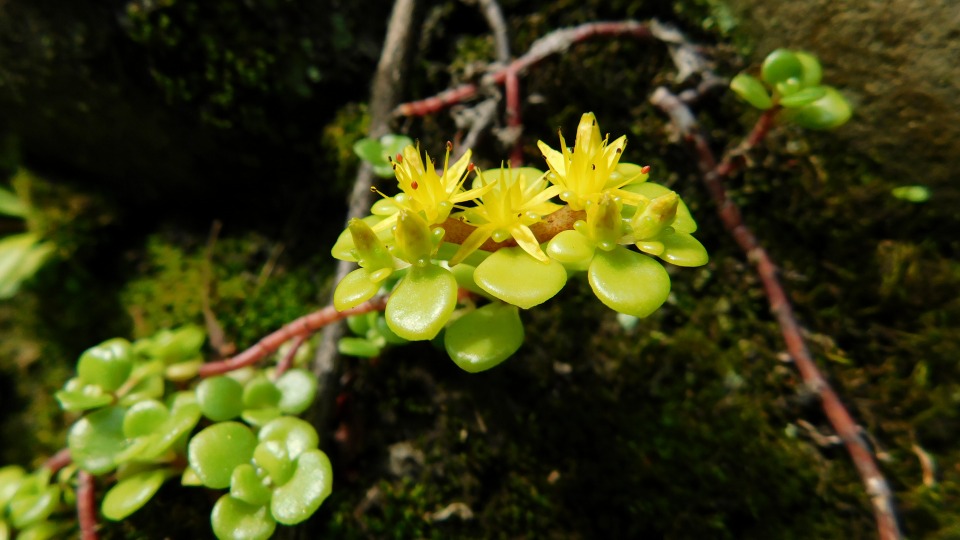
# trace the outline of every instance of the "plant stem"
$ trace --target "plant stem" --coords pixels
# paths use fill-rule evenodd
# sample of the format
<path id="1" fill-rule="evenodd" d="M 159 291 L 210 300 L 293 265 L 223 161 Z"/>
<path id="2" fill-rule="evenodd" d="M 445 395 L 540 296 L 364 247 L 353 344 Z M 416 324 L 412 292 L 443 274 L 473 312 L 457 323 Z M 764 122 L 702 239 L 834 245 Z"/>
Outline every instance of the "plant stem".
<path id="1" fill-rule="evenodd" d="M 96 515 L 95 482 L 94 477 L 86 471 L 80 470 L 78 474 L 78 486 L 76 495 L 77 499 L 77 511 L 81 540 L 97 540 L 98 536 L 97 529 L 98 525 Z"/>
<path id="2" fill-rule="evenodd" d="M 898 540 L 902 538 L 895 512 L 892 492 L 858 426 L 814 361 L 802 337 L 802 332 L 786 293 L 778 278 L 776 265 L 744 222 L 739 207 L 727 197 L 723 181 L 743 167 L 743 153 L 755 147 L 765 137 L 772 125 L 777 109 L 770 109 L 762 115 L 745 141 L 733 152 L 728 152 L 718 164 L 705 136 L 701 131 L 688 106 L 662 86 L 651 97 L 651 102 L 665 112 L 695 152 L 702 178 L 716 205 L 722 223 L 755 267 L 761 279 L 772 311 L 778 322 L 788 350 L 806 386 L 819 397 L 826 416 L 847 449 L 871 500 L 880 540 Z"/>
<path id="3" fill-rule="evenodd" d="M 273 352 L 286 342 L 292 339 L 310 335 L 330 324 L 354 315 L 384 310 L 388 296 L 384 295 L 376 297 L 348 310 L 338 311 L 331 305 L 293 321 L 263 338 L 256 344 L 235 356 L 225 360 L 205 364 L 199 368 L 199 376 L 203 378 L 218 375 L 239 369 L 254 364 Z"/>

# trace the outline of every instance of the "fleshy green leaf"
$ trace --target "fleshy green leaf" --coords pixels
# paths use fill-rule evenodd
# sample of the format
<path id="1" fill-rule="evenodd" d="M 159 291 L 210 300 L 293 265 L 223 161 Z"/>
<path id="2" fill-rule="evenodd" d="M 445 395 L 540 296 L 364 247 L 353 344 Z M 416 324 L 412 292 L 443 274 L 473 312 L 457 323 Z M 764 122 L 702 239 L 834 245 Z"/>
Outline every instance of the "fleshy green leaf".
<path id="1" fill-rule="evenodd" d="M 368 137 L 358 140 L 353 147 L 354 152 L 361 160 L 366 161 L 374 165 L 382 165 L 387 162 L 384 157 L 383 147 L 379 141 Z"/>
<path id="2" fill-rule="evenodd" d="M 841 93 L 832 87 L 824 86 L 826 94 L 817 101 L 800 108 L 785 111 L 786 118 L 805 128 L 819 130 L 827 130 L 836 128 L 847 122 L 852 114 L 852 109 L 849 103 Z"/>
<path id="3" fill-rule="evenodd" d="M 892 189 L 891 192 L 893 196 L 899 199 L 914 203 L 919 203 L 926 202 L 931 196 L 930 190 L 926 186 L 920 185 L 913 185 L 911 186 L 902 186 Z"/>
<path id="4" fill-rule="evenodd" d="M 243 398 L 244 390 L 243 385 L 231 377 L 219 376 L 205 379 L 199 383 L 196 389 L 197 400 L 203 415 L 214 422 L 230 420 L 239 416 L 243 410 L 244 406 Z"/>
<path id="5" fill-rule="evenodd" d="M 122 408 L 113 406 L 101 409 L 79 419 L 71 428 L 67 436 L 68 447 L 74 463 L 84 470 L 94 475 L 101 475 L 113 470 L 116 465 L 116 457 L 126 448 L 126 439 L 123 433 L 123 422 L 126 411 Z"/>
<path id="6" fill-rule="evenodd" d="M 165 405 L 155 400 L 147 400 L 134 405 L 129 409 L 124 417 L 123 424 L 123 432 L 125 437 L 130 439 L 152 434 L 166 422 L 169 417 L 169 411 Z"/>
<path id="7" fill-rule="evenodd" d="M 385 315 L 389 327 L 396 335 L 410 341 L 429 340 L 434 338 L 447 322 L 455 307 L 457 295 L 457 282 L 450 270 L 431 264 L 422 267 L 418 266 L 411 267 L 408 274 L 402 279 L 390 297 L 386 306 Z"/>
<path id="8" fill-rule="evenodd" d="M 760 81 L 754 77 L 744 73 L 741 73 L 734 77 L 730 84 L 730 88 L 740 97 L 752 106 L 762 110 L 768 109 L 772 107 L 772 101 L 768 91 Z"/>
<path id="9" fill-rule="evenodd" d="M 802 89 L 790 95 L 783 97 L 780 101 L 780 105 L 787 108 L 795 108 L 805 106 L 818 100 L 826 95 L 826 91 L 823 87 L 815 86 Z"/>
<path id="10" fill-rule="evenodd" d="M 338 342 L 338 350 L 341 354 L 361 358 L 374 358 L 381 354 L 382 348 L 375 343 L 366 338 L 350 337 L 343 337 Z"/>
<path id="11" fill-rule="evenodd" d="M 206 487 L 221 489 L 229 486 L 232 473 L 237 466 L 250 461 L 257 443 L 256 438 L 248 427 L 237 422 L 223 422 L 205 428 L 192 438 L 188 446 L 188 460 L 191 467 Z"/>
<path id="12" fill-rule="evenodd" d="M 470 373 L 475 373 L 487 370 L 501 363 L 514 353 L 522 345 L 524 338 L 524 331 L 517 306 L 494 302 L 465 315 L 456 320 L 445 332 L 445 348 L 452 360 L 461 368 Z"/>
<path id="13" fill-rule="evenodd" d="M 290 459 L 295 459 L 303 452 L 317 447 L 319 443 L 318 434 L 311 424 L 298 418 L 288 416 L 284 416 L 271 421 L 262 427 L 258 435 L 259 441 L 277 441 L 285 446 Z"/>
<path id="14" fill-rule="evenodd" d="M 770 53 L 764 61 L 761 70 L 762 79 L 769 84 L 774 85 L 792 78 L 800 80 L 804 73 L 803 69 L 803 65 L 793 52 L 785 49 L 777 49 Z"/>
<path id="15" fill-rule="evenodd" d="M 109 392 L 115 391 L 125 382 L 130 375 L 133 367 L 133 356 L 131 344 L 126 339 L 116 338 L 104 342 L 85 351 L 79 359 L 77 368 L 79 380 L 85 384 L 95 384 Z"/>
<path id="16" fill-rule="evenodd" d="M 275 383 L 281 394 L 279 409 L 285 414 L 297 415 L 307 410 L 314 400 L 317 390 L 317 381 L 314 375 L 304 369 L 290 369 L 278 378 Z"/>
<path id="17" fill-rule="evenodd" d="M 8 298 L 13 296 L 19 289 L 23 281 L 33 276 L 46 261 L 55 251 L 55 245 L 51 242 L 39 242 L 38 238 L 35 243 L 24 248 L 17 259 L 14 267 L 7 267 L 0 278 L 0 298 Z"/>
<path id="18" fill-rule="evenodd" d="M 313 449 L 303 453 L 296 459 L 296 470 L 293 476 L 288 482 L 274 490 L 271 502 L 271 513 L 276 521 L 288 525 L 292 525 L 303 522 L 315 512 L 332 491 L 332 467 L 326 455 L 319 450 Z"/>
<path id="19" fill-rule="evenodd" d="M 276 485 L 281 485 L 287 482 L 295 471 L 294 462 L 290 457 L 283 443 L 275 440 L 267 440 L 259 443 L 254 451 L 253 460 L 257 466 L 268 474 L 272 482 Z"/>
<path id="20" fill-rule="evenodd" d="M 277 407 L 281 398 L 281 393 L 274 383 L 265 377 L 261 376 L 248 382 L 245 386 L 243 392 L 243 405 L 245 409 L 255 409 Z"/>
<path id="21" fill-rule="evenodd" d="M 696 239 L 690 235 L 685 233 L 676 233 L 672 234 L 664 234 L 659 237 L 663 244 L 665 249 L 658 257 L 678 266 L 691 267 L 701 266 L 705 264 L 710 260 L 707 252 L 703 245 Z"/>
<path id="22" fill-rule="evenodd" d="M 558 293 L 566 283 L 567 275 L 563 265 L 552 259 L 546 264 L 535 259 L 520 248 L 504 248 L 495 252 L 476 268 L 474 275 L 477 285 L 488 293 L 505 302 L 527 309 L 543 303 Z"/>
<path id="23" fill-rule="evenodd" d="M 0 468 L 0 510 L 4 508 L 19 488 L 26 476 L 26 471 L 21 467 L 15 465 L 11 465 Z M 2 511 L 0 511 L 0 515 L 2 515 Z"/>
<path id="24" fill-rule="evenodd" d="M 65 538 L 67 531 L 63 524 L 50 521 L 46 521 L 34 524 L 18 532 L 17 536 L 17 540 L 49 540 L 57 538 Z M 0 534 L 0 540 L 4 537 Z"/>
<path id="25" fill-rule="evenodd" d="M 63 410 L 73 412 L 81 411 L 98 408 L 108 405 L 113 402 L 113 397 L 109 394 L 105 394 L 99 386 L 91 385 L 87 385 L 78 390 L 63 390 L 56 392 L 55 396 Z"/>
<path id="26" fill-rule="evenodd" d="M 794 54 L 797 59 L 802 65 L 803 73 L 801 77 L 801 82 L 804 87 L 812 87 L 820 84 L 822 76 L 822 69 L 819 60 L 812 54 L 801 51 L 795 51 Z"/>
<path id="27" fill-rule="evenodd" d="M 276 524 L 267 507 L 248 504 L 229 495 L 223 495 L 216 503 L 211 513 L 211 522 L 214 533 L 219 540 L 268 540 L 273 534 Z"/>
<path id="28" fill-rule="evenodd" d="M 169 471 L 163 470 L 149 470 L 127 477 L 116 484 L 106 493 L 101 508 L 104 516 L 111 520 L 116 521 L 124 519 L 144 506 L 155 494 L 169 475 Z"/>
<path id="29" fill-rule="evenodd" d="M 651 314 L 665 302 L 670 290 L 670 279 L 662 265 L 650 257 L 623 248 L 619 248 L 609 252 L 598 252 L 590 266 L 588 273 L 589 282 L 595 294 L 605 305 L 618 312 L 642 318 Z"/>
<path id="30" fill-rule="evenodd" d="M 546 249 L 547 256 L 563 264 L 566 268 L 576 271 L 586 271 L 597 247 L 584 235 L 574 230 L 567 230 L 561 232 L 550 241 Z"/>
<path id="31" fill-rule="evenodd" d="M 249 504 L 259 506 L 263 506 L 269 504 L 271 495 L 271 491 L 264 485 L 264 480 L 258 476 L 255 468 L 250 464 L 243 464 L 234 469 L 231 479 L 230 495 L 237 499 Z"/>
<path id="32" fill-rule="evenodd" d="M 13 217 L 26 217 L 28 210 L 27 204 L 19 197 L 15 194 L 5 189 L 0 188 L 0 214 Z"/>
<path id="33" fill-rule="evenodd" d="M 354 307 L 373 297 L 379 290 L 382 284 L 380 281 L 374 281 L 371 277 L 371 272 L 365 268 L 359 268 L 347 274 L 340 282 L 337 286 L 334 292 L 334 306 L 339 311 L 343 311 Z"/>
<path id="34" fill-rule="evenodd" d="M 36 493 L 23 496 L 15 496 L 8 506 L 10 520 L 14 528 L 22 529 L 47 519 L 56 507 L 60 499 L 60 488 L 56 486 L 47 486 Z"/>
<path id="35" fill-rule="evenodd" d="M 697 225 L 685 203 L 681 199 L 678 205 L 674 221 L 671 225 L 675 231 L 685 233 L 691 234 L 697 230 Z M 625 190 L 643 195 L 651 200 L 658 197 L 673 191 L 668 188 L 659 184 L 651 182 L 645 182 L 640 184 L 625 186 Z"/>

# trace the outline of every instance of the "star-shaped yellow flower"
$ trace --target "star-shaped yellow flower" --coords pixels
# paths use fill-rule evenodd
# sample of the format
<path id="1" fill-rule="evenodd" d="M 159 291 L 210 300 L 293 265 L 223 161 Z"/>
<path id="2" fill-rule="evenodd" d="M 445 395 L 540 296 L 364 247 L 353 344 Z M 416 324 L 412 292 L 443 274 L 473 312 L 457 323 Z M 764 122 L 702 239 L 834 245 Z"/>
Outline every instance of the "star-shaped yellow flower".
<path id="1" fill-rule="evenodd" d="M 535 258 L 543 262 L 548 262 L 548 258 L 541 248 L 529 226 L 540 221 L 544 215 L 549 214 L 561 207 L 548 201 L 560 192 L 559 186 L 547 186 L 545 175 L 536 169 L 528 168 L 511 169 L 501 167 L 500 171 L 491 171 L 481 176 L 487 191 L 478 199 L 476 207 L 466 209 L 462 215 L 465 221 L 476 228 L 467 238 L 450 261 L 451 266 L 457 264 L 491 238 L 497 242 L 503 242 L 512 236 L 522 249 Z"/>
<path id="2" fill-rule="evenodd" d="M 626 175 L 617 172 L 617 167 L 626 143 L 626 137 L 622 136 L 609 144 L 607 137 L 601 138 L 600 131 L 593 113 L 584 113 L 580 121 L 573 151 L 567 147 L 561 132 L 560 137 L 561 151 L 555 150 L 542 141 L 537 142 L 550 168 L 549 181 L 560 188 L 559 196 L 574 210 L 585 210 L 588 201 L 598 202 L 603 193 L 608 193 L 621 199 L 624 204 L 633 205 L 646 200 L 643 196 L 620 189 L 626 185 L 645 181 L 648 176 L 646 166 L 636 174 Z"/>

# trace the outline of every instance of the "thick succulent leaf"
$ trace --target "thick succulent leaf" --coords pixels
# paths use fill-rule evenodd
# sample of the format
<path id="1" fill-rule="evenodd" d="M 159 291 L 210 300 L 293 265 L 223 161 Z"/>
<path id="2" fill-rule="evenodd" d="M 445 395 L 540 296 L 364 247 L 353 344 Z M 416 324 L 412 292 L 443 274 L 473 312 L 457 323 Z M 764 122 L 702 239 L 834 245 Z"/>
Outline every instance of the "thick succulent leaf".
<path id="1" fill-rule="evenodd" d="M 701 266 L 707 263 L 709 259 L 708 253 L 702 244 L 696 239 L 690 235 L 685 233 L 676 233 L 672 234 L 664 234 L 659 237 L 663 244 L 665 249 L 658 257 L 678 266 L 691 267 Z"/>
<path id="2" fill-rule="evenodd" d="M 303 453 L 296 459 L 296 471 L 288 482 L 274 490 L 271 502 L 271 512 L 276 521 L 288 525 L 300 523 L 307 519 L 318 509 L 320 505 L 332 492 L 332 467 L 326 455 L 319 450 L 313 449 Z"/>
<path id="3" fill-rule="evenodd" d="M 281 393 L 275 383 L 263 376 L 260 376 L 251 380 L 244 386 L 243 397 L 242 396 L 244 409 L 255 409 L 277 407 L 281 398 Z"/>
<path id="4" fill-rule="evenodd" d="M 135 438 L 151 434 L 159 429 L 169 417 L 169 411 L 165 405 L 155 400 L 148 400 L 136 404 L 129 409 L 124 417 L 123 424 L 123 432 L 125 437 L 130 438 Z"/>
<path id="5" fill-rule="evenodd" d="M 476 268 L 474 278 L 478 286 L 491 295 L 505 302 L 527 309 L 543 303 L 558 293 L 566 283 L 567 275 L 563 265 L 552 259 L 547 263 L 540 262 L 519 248 L 505 248 L 495 252 Z"/>
<path id="6" fill-rule="evenodd" d="M 313 402 L 317 392 L 317 381 L 315 376 L 303 369 L 290 369 L 276 380 L 276 387 L 282 392 L 278 407 L 285 414 L 297 415 L 305 411 Z"/>
<path id="7" fill-rule="evenodd" d="M 287 416 L 276 419 L 262 427 L 258 435 L 259 441 L 277 441 L 285 446 L 290 459 L 295 459 L 303 452 L 307 450 L 317 448 L 319 441 L 318 434 L 311 424 L 298 418 Z"/>
<path id="8" fill-rule="evenodd" d="M 559 233 L 547 245 L 546 252 L 549 257 L 559 262 L 569 269 L 575 271 L 586 271 L 597 247 L 586 236 L 575 230 L 567 230 Z"/>
<path id="9" fill-rule="evenodd" d="M 411 267 L 408 274 L 403 278 L 388 300 L 385 315 L 388 325 L 395 334 L 410 341 L 427 340 L 433 339 L 447 322 L 455 307 L 457 295 L 457 282 L 450 270 L 430 264 L 422 267 Z"/>
<path id="10" fill-rule="evenodd" d="M 141 378 L 137 377 L 137 382 L 127 391 L 123 395 L 118 402 L 122 406 L 130 406 L 144 400 L 161 398 L 164 392 L 164 380 L 162 375 L 149 375 Z M 136 377 L 136 368 L 130 379 Z"/>
<path id="11" fill-rule="evenodd" d="M 772 100 L 765 86 L 756 78 L 745 73 L 741 73 L 734 77 L 730 84 L 730 88 L 740 97 L 752 106 L 762 110 L 768 109 L 772 107 Z"/>
<path id="12" fill-rule="evenodd" d="M 0 468 L 0 509 L 4 508 L 17 491 L 26 477 L 26 472 L 22 467 L 14 465 L 11 465 Z"/>
<path id="13" fill-rule="evenodd" d="M 110 520 L 117 521 L 124 519 L 144 506 L 155 494 L 170 475 L 168 470 L 155 470 L 145 471 L 128 477 L 115 484 L 105 495 L 101 508 L 104 516 Z"/>
<path id="14" fill-rule="evenodd" d="M 65 538 L 70 530 L 69 526 L 61 522 L 48 521 L 44 521 L 32 525 L 24 529 L 19 531 L 16 537 L 17 540 L 49 540 L 61 538 Z M 0 539 L 3 539 L 2 533 L 0 533 Z"/>
<path id="15" fill-rule="evenodd" d="M 928 187 L 921 185 L 910 185 L 906 186 L 900 186 L 892 189 L 890 194 L 899 199 L 914 203 L 923 203 L 930 199 L 931 195 L 931 191 Z"/>
<path id="16" fill-rule="evenodd" d="M 293 474 L 295 469 L 294 462 L 290 457 L 285 445 L 282 442 L 274 440 L 261 441 L 254 450 L 253 461 L 259 469 L 265 471 L 274 485 L 281 485 L 286 483 Z"/>
<path id="17" fill-rule="evenodd" d="M 63 410 L 74 412 L 98 408 L 108 405 L 113 402 L 113 397 L 109 394 L 105 394 L 99 386 L 92 385 L 88 385 L 78 390 L 63 390 L 56 392 L 55 396 Z"/>
<path id="18" fill-rule="evenodd" d="M 211 522 L 214 533 L 219 540 L 267 540 L 272 536 L 277 524 L 266 506 L 257 506 L 246 503 L 229 495 L 223 495 L 216 503 L 211 513 Z"/>
<path id="19" fill-rule="evenodd" d="M 125 449 L 127 443 L 123 433 L 123 422 L 126 410 L 119 407 L 108 407 L 96 411 L 78 420 L 71 428 L 67 436 L 68 447 L 74 463 L 82 469 L 94 475 L 101 475 L 111 471 L 116 467 L 116 456 Z"/>
<path id="20" fill-rule="evenodd" d="M 852 109 L 849 103 L 843 95 L 833 87 L 824 86 L 825 95 L 816 101 L 803 107 L 786 111 L 786 118 L 805 128 L 819 130 L 827 130 L 836 128 L 847 122 L 852 114 Z"/>
<path id="21" fill-rule="evenodd" d="M 13 217 L 26 217 L 28 210 L 28 206 L 22 199 L 12 192 L 2 188 L 0 188 L 0 214 Z"/>
<path id="22" fill-rule="evenodd" d="M 609 252 L 598 252 L 591 263 L 588 273 L 588 280 L 595 294 L 605 305 L 618 312 L 642 318 L 651 314 L 665 302 L 670 290 L 670 280 L 666 271 L 660 263 L 649 257 L 623 248 L 619 248 Z"/>
<path id="23" fill-rule="evenodd" d="M 685 203 L 681 199 L 678 205 L 674 221 L 671 225 L 675 231 L 691 234 L 697 230 L 697 225 Z M 645 182 L 641 184 L 626 186 L 625 190 L 640 194 L 650 199 L 656 198 L 672 191 L 668 188 L 659 184 L 651 182 Z"/>
<path id="24" fill-rule="evenodd" d="M 244 407 L 243 398 L 244 388 L 238 381 L 230 377 L 218 376 L 205 379 L 198 384 L 195 391 L 201 412 L 207 418 L 215 422 L 219 422 L 234 419 L 242 413 Z"/>
<path id="25" fill-rule="evenodd" d="M 366 338 L 350 337 L 344 337 L 339 340 L 337 346 L 340 353 L 347 356 L 351 356 L 359 358 L 373 358 L 381 355 L 382 347 Z"/>
<path id="26" fill-rule="evenodd" d="M 777 49 L 770 53 L 763 62 L 761 69 L 762 79 L 769 84 L 773 85 L 791 79 L 796 79 L 799 81 L 803 76 L 804 72 L 803 65 L 793 52 L 785 49 Z"/>
<path id="27" fill-rule="evenodd" d="M 207 427 L 192 438 L 188 446 L 188 459 L 190 467 L 197 475 L 205 486 L 216 489 L 227 488 L 230 484 L 231 475 L 236 467 L 251 460 L 257 441 L 256 437 L 248 427 L 236 422 L 223 422 Z"/>
<path id="28" fill-rule="evenodd" d="M 788 96 L 783 97 L 780 101 L 780 105 L 787 108 L 795 108 L 804 106 L 814 102 L 820 99 L 826 95 L 825 87 L 815 86 L 802 89 Z"/>
<path id="29" fill-rule="evenodd" d="M 259 477 L 253 465 L 249 464 L 243 464 L 234 469 L 231 479 L 230 495 L 237 499 L 249 504 L 257 506 L 263 506 L 269 504 L 271 495 L 270 489 L 264 484 L 264 480 Z"/>
<path id="30" fill-rule="evenodd" d="M 487 370 L 501 363 L 514 353 L 522 345 L 524 338 L 524 331 L 517 306 L 494 302 L 462 316 L 447 328 L 444 339 L 446 351 L 454 362 L 465 371 L 475 373 Z"/>
<path id="31" fill-rule="evenodd" d="M 133 351 L 130 342 L 121 338 L 115 338 L 104 342 L 85 351 L 78 361 L 77 370 L 79 380 L 85 384 L 95 384 L 109 392 L 115 391 L 125 382 L 130 375 L 133 368 Z"/>
<path id="32" fill-rule="evenodd" d="M 822 68 L 818 59 L 812 54 L 801 51 L 796 51 L 793 53 L 802 66 L 803 70 L 801 81 L 803 87 L 812 87 L 820 84 L 822 76 Z"/>
<path id="33" fill-rule="evenodd" d="M 54 485 L 45 487 L 37 493 L 21 496 L 15 496 L 8 506 L 10 520 L 14 528 L 22 529 L 43 521 L 50 515 L 59 503 L 61 491 L 59 487 Z"/>
<path id="34" fill-rule="evenodd" d="M 371 272 L 365 268 L 359 268 L 347 274 L 340 282 L 334 292 L 334 306 L 339 311 L 343 311 L 354 307 L 373 297 L 379 290 L 382 284 L 380 281 L 374 281 L 371 277 Z"/>

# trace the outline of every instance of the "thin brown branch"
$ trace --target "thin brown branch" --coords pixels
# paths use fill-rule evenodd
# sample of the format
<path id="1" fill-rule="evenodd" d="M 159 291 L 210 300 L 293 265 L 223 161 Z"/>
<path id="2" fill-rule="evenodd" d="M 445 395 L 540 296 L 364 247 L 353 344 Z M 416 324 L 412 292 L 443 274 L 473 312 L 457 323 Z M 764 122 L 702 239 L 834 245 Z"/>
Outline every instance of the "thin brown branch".
<path id="1" fill-rule="evenodd" d="M 577 211 L 565 206 L 559 210 L 544 217 L 542 221 L 530 226 L 539 243 L 547 242 L 562 231 L 572 229 L 574 224 L 578 220 L 586 220 L 586 215 L 584 211 Z M 475 229 L 475 227 L 457 219 L 449 218 L 441 225 L 445 232 L 443 237 L 444 241 L 456 244 L 462 244 Z M 502 242 L 495 242 L 491 239 L 482 244 L 479 249 L 492 252 L 502 248 L 517 246 L 516 241 L 511 238 Z"/>
<path id="2" fill-rule="evenodd" d="M 395 116 L 422 116 L 435 113 L 448 107 L 474 97 L 480 88 L 486 85 L 500 85 L 505 83 L 510 74 L 520 74 L 549 56 L 562 53 L 574 44 L 596 37 L 632 37 L 638 39 L 650 39 L 656 37 L 651 24 L 630 20 L 626 21 L 586 23 L 572 28 L 555 30 L 535 41 L 526 53 L 506 66 L 500 66 L 484 76 L 478 84 L 465 84 L 445 91 L 432 97 L 399 105 L 394 111 Z"/>
<path id="3" fill-rule="evenodd" d="M 95 481 L 93 476 L 86 471 L 80 470 L 78 474 L 78 485 L 76 495 L 77 513 L 80 531 L 80 536 L 81 540 L 98 540 L 98 535 L 97 530 L 98 526 L 96 513 L 97 509 L 95 494 Z"/>
<path id="4" fill-rule="evenodd" d="M 275 372 L 275 377 L 278 378 L 291 368 L 298 351 L 310 336 L 309 334 L 304 334 L 295 338 L 289 349 L 283 357 L 278 363 Z"/>
<path id="5" fill-rule="evenodd" d="M 388 296 L 379 296 L 348 310 L 338 311 L 331 305 L 293 321 L 263 338 L 255 345 L 235 356 L 226 360 L 208 363 L 200 367 L 199 376 L 204 378 L 230 372 L 256 363 L 275 351 L 289 340 L 309 335 L 333 323 L 354 315 L 384 310 Z"/>
<path id="6" fill-rule="evenodd" d="M 73 461 L 68 448 L 63 448 L 44 462 L 43 467 L 47 468 L 54 475 Z"/>
<path id="7" fill-rule="evenodd" d="M 858 426 L 836 393 L 824 377 L 808 350 L 785 290 L 779 280 L 776 265 L 744 222 L 738 206 L 727 197 L 723 181 L 738 170 L 742 163 L 742 152 L 754 147 L 762 140 L 771 127 L 776 110 L 768 110 L 761 117 L 736 155 L 727 155 L 718 165 L 706 138 L 701 131 L 687 105 L 665 88 L 657 88 L 650 100 L 668 116 L 695 153 L 703 180 L 716 205 L 721 221 L 756 268 L 764 287 L 771 310 L 778 322 L 788 350 L 804 382 L 820 399 L 822 407 L 829 421 L 847 449 L 871 500 L 880 540 L 897 540 L 902 537 L 896 516 L 892 492 Z"/>

